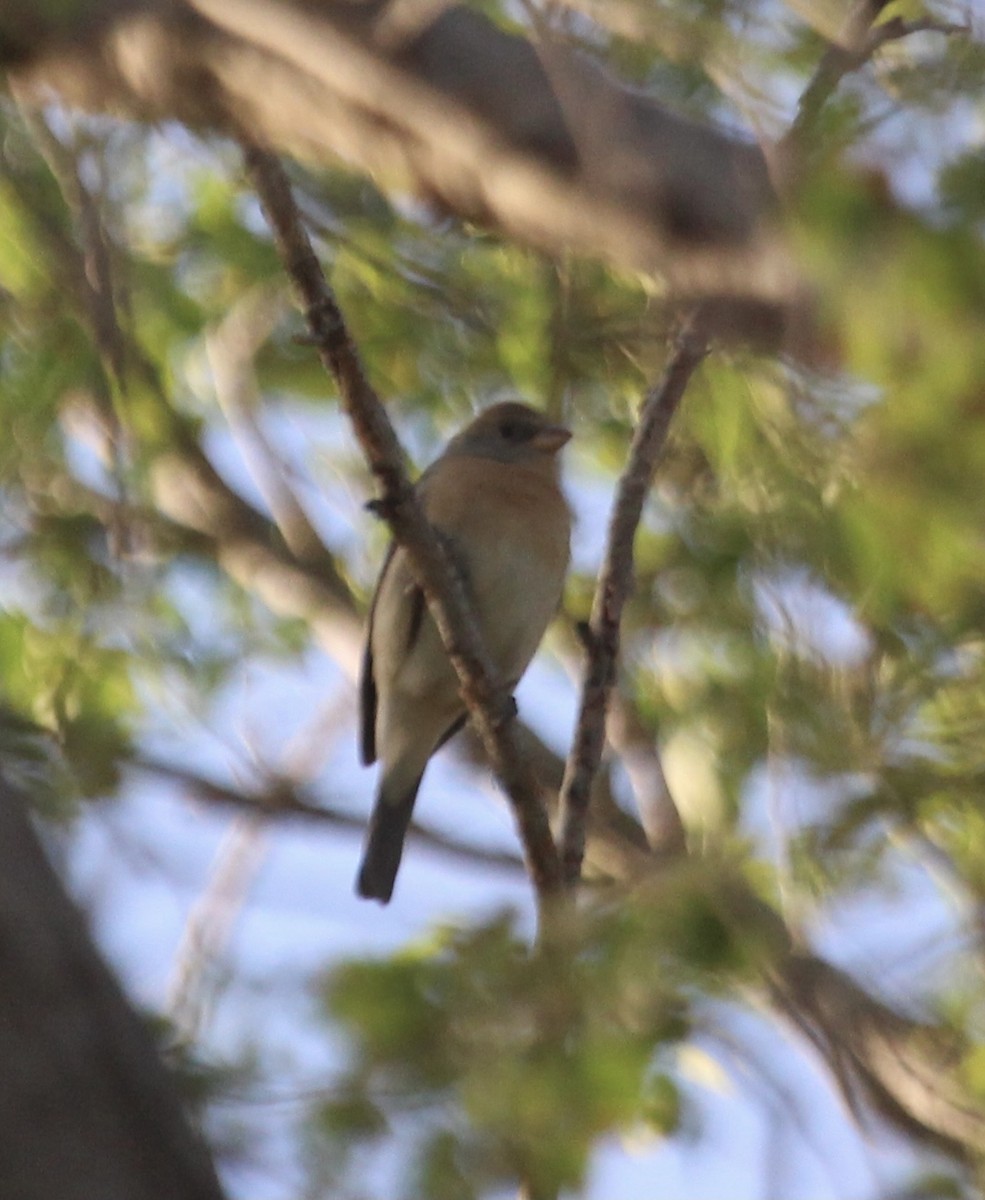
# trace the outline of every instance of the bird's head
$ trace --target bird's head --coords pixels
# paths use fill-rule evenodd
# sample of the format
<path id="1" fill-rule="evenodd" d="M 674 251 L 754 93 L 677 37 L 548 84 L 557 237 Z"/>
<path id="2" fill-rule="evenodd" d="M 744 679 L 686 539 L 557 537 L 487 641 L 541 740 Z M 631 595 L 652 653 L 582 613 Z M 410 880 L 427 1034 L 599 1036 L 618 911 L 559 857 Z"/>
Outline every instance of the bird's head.
<path id="1" fill-rule="evenodd" d="M 546 415 L 519 402 L 505 401 L 494 405 L 482 412 L 451 440 L 447 453 L 494 459 L 506 463 L 529 464 L 551 461 L 572 436 L 567 428 L 551 421 Z"/>

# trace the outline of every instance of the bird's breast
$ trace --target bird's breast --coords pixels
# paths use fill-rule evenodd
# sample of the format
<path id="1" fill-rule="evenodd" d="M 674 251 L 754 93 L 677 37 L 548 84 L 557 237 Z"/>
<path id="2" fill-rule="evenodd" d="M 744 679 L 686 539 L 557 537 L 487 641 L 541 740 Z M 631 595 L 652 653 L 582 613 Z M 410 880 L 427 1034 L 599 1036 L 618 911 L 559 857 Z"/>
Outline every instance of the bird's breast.
<path id="1" fill-rule="evenodd" d="M 569 557 L 571 513 L 553 471 L 526 468 L 491 461 L 466 459 L 459 462 L 468 469 L 467 503 L 462 504 L 462 490 L 455 488 L 451 496 L 444 494 L 440 473 L 425 496 L 426 509 L 432 522 L 452 539 L 463 560 L 473 601 L 490 655 L 505 679 L 516 680 L 525 670 L 559 604 Z"/>

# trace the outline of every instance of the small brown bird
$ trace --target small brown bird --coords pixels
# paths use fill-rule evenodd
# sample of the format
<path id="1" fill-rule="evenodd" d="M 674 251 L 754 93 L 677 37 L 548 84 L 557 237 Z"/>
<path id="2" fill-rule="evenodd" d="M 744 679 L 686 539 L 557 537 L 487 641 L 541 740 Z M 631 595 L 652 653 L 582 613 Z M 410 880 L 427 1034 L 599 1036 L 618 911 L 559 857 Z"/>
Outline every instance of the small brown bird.
<path id="1" fill-rule="evenodd" d="M 505 401 L 485 410 L 452 439 L 444 452 L 423 475 L 416 487 L 428 518 L 443 537 L 469 592 L 490 657 L 509 687 L 514 687 L 528 666 L 559 603 L 569 558 L 571 513 L 560 487 L 558 453 L 571 436 L 570 431 L 523 404 Z M 383 771 L 356 886 L 360 896 L 389 902 L 417 792 L 430 756 L 463 726 L 466 717 L 457 679 L 402 548 L 390 546 L 372 602 L 360 687 L 362 760 L 367 765 L 380 758 Z"/>

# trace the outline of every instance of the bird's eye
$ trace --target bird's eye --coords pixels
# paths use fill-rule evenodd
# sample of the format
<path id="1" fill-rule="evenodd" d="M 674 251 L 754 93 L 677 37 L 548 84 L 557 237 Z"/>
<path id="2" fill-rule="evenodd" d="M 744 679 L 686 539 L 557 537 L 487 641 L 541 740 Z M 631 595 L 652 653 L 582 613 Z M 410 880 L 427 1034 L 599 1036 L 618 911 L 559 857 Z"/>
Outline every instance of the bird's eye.
<path id="1" fill-rule="evenodd" d="M 507 420 L 502 422 L 499 428 L 500 433 L 504 440 L 511 442 L 517 442 L 523 439 L 524 435 L 524 429 L 522 425 L 512 420 Z"/>

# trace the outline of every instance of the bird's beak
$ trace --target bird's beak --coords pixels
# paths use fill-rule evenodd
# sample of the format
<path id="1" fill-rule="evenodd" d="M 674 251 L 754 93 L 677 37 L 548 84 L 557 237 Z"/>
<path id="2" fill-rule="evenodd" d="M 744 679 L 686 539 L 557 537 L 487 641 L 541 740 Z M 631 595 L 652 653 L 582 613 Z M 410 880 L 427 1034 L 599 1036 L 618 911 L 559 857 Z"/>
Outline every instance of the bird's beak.
<path id="1" fill-rule="evenodd" d="M 539 451 L 546 453 L 556 453 L 571 439 L 572 435 L 571 431 L 565 427 L 558 425 L 554 425 L 545 427 L 537 432 L 531 440 L 531 444 Z"/>

